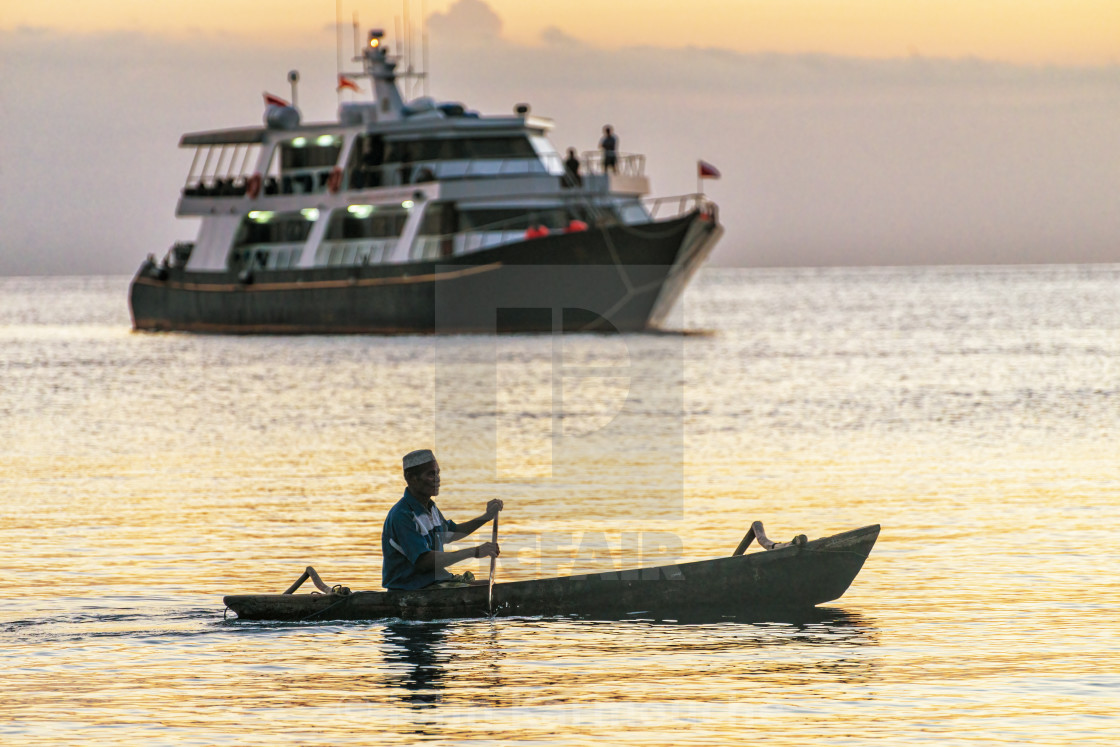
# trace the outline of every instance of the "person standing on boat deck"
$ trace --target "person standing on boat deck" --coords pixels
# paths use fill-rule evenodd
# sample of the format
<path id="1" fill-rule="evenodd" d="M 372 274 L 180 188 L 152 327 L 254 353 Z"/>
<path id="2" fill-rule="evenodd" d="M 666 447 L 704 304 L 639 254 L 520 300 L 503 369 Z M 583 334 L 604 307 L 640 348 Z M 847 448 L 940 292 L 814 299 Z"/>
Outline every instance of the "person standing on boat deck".
<path id="1" fill-rule="evenodd" d="M 603 154 L 603 163 L 604 173 L 611 171 L 617 173 L 617 153 L 618 139 L 610 125 L 606 125 L 603 129 L 604 134 L 599 144 Z"/>
<path id="2" fill-rule="evenodd" d="M 578 156 L 574 148 L 569 147 L 567 153 L 567 157 L 564 162 L 565 170 L 565 178 L 564 182 L 565 186 L 574 188 L 582 186 L 582 180 L 579 173 L 580 163 Z"/>
<path id="3" fill-rule="evenodd" d="M 382 585 L 389 589 L 413 590 L 423 588 L 451 575 L 444 569 L 453 564 L 471 558 L 496 557 L 500 554 L 498 544 L 491 542 L 454 551 L 444 551 L 444 545 L 469 535 L 494 518 L 505 507 L 501 499 L 490 500 L 483 515 L 466 522 L 457 523 L 445 518 L 432 499 L 439 494 L 440 469 L 433 452 L 425 449 L 407 453 L 402 460 L 407 487 L 402 498 L 391 508 L 386 517 L 382 533 L 383 566 Z"/>

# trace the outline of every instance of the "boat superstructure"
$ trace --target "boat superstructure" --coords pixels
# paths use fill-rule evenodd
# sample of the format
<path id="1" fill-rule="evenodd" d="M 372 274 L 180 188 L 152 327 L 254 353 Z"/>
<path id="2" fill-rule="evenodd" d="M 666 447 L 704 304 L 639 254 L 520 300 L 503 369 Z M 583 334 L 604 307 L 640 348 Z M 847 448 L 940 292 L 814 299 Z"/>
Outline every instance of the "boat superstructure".
<path id="1" fill-rule="evenodd" d="M 658 326 L 721 234 L 716 205 L 699 194 L 651 201 L 643 155 L 619 154 L 617 168 L 607 171 L 598 152 L 585 152 L 575 173 L 547 137 L 553 124 L 520 104 L 509 116 L 482 116 L 457 103 L 441 103 L 425 97 L 405 103 L 397 85 L 396 64 L 379 31 L 371 31 L 361 58 L 373 100 L 342 103 L 337 122 L 304 124 L 296 107 L 267 96 L 264 126 L 184 134 L 179 145 L 195 150 L 177 215 L 201 220 L 196 240 L 176 244 L 161 262 L 150 256 L 133 279 L 130 302 L 135 329 L 243 333 L 551 331 L 558 328 L 640 330 Z"/>

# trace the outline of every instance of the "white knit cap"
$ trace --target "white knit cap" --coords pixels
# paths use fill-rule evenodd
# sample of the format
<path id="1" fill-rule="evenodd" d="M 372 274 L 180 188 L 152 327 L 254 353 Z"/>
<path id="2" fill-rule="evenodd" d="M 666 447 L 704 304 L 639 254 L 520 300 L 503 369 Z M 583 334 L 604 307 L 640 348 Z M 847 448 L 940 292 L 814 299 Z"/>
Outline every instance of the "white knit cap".
<path id="1" fill-rule="evenodd" d="M 428 449 L 422 449 L 410 452 L 403 457 L 403 468 L 407 469 L 425 464 L 436 460 L 432 451 Z"/>

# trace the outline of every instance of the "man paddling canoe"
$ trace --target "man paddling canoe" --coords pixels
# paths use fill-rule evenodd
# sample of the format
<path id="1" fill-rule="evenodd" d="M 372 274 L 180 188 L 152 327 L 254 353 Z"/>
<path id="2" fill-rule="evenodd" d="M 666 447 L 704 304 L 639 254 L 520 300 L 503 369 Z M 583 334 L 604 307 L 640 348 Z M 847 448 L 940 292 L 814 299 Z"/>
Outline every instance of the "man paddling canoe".
<path id="1" fill-rule="evenodd" d="M 382 584 L 387 589 L 415 590 L 451 577 L 446 567 L 467 559 L 499 556 L 499 546 L 492 541 L 454 551 L 444 551 L 444 545 L 467 536 L 493 519 L 505 506 L 499 498 L 490 500 L 483 515 L 466 522 L 456 523 L 444 517 L 432 499 L 440 492 L 440 468 L 432 451 L 425 449 L 410 452 L 403 457 L 404 476 L 407 486 L 403 496 L 387 513 L 382 534 L 383 565 Z"/>

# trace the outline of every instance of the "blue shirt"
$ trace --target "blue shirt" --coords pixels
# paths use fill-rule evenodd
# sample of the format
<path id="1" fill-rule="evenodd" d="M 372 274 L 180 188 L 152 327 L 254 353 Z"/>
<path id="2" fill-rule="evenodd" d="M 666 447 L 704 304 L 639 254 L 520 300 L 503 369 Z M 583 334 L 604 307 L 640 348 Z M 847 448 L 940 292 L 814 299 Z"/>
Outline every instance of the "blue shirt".
<path id="1" fill-rule="evenodd" d="M 382 533 L 383 568 L 382 573 L 382 585 L 389 589 L 413 590 L 425 587 L 436 581 L 436 570 L 420 572 L 415 569 L 415 562 L 426 552 L 442 550 L 450 534 L 456 531 L 456 524 L 444 517 L 433 501 L 427 509 L 406 489 L 402 498 L 391 508 L 386 517 Z M 440 574 L 445 575 L 447 571 L 440 570 Z"/>

